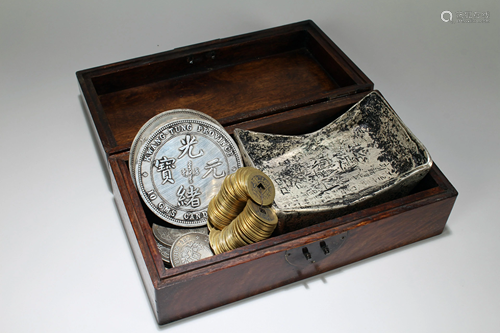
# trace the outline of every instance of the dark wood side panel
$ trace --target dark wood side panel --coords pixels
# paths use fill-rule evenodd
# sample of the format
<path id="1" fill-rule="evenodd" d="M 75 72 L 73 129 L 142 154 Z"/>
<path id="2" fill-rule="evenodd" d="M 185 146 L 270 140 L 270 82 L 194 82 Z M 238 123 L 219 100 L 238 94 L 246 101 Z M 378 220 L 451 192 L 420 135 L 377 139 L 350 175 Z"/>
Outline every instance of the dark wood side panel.
<path id="1" fill-rule="evenodd" d="M 152 257 L 148 247 L 143 245 L 147 244 L 143 234 L 138 225 L 137 217 L 132 208 L 133 207 L 127 194 L 123 187 L 123 182 L 119 186 L 116 179 L 122 179 L 119 166 L 115 159 L 110 159 L 111 168 L 113 172 L 119 174 L 111 178 L 112 187 L 116 205 L 118 209 L 122 222 L 125 231 L 132 251 L 136 261 L 142 279 L 155 316 L 159 320 L 157 309 L 154 278 L 158 282 L 158 278 L 151 261 Z"/>
<path id="2" fill-rule="evenodd" d="M 324 54 L 324 50 L 334 50 L 330 54 L 335 58 L 340 58 L 344 61 L 336 61 L 339 63 L 343 63 L 343 69 L 349 74 L 350 78 L 348 79 L 354 80 L 357 84 L 370 86 L 369 90 L 373 90 L 373 83 L 361 70 L 355 63 L 351 61 L 349 57 L 312 21 L 309 21 L 309 23 L 312 28 L 309 30 L 311 35 L 314 37 L 314 40 L 320 48 L 320 52 Z M 325 59 L 329 58 L 317 53 L 316 52 L 316 56 L 319 61 L 324 61 L 321 59 Z M 316 46 L 310 46 L 313 51 Z M 326 62 L 326 67 L 330 66 L 330 64 Z"/>
<path id="3" fill-rule="evenodd" d="M 243 63 L 274 54 L 284 53 L 302 48 L 307 34 L 303 31 L 296 31 L 292 28 L 280 34 L 259 36 L 258 32 L 251 34 L 246 38 L 240 38 L 236 40 L 231 38 L 210 42 L 206 45 L 200 44 L 186 47 L 181 50 L 175 49 L 167 52 L 140 58 L 132 61 L 127 68 L 108 74 L 97 76 L 93 80 L 97 93 L 101 95 L 174 78 L 181 76 L 218 69 L 229 66 Z"/>
<path id="4" fill-rule="evenodd" d="M 352 222 L 334 229 L 311 235 L 295 241 L 249 254 L 247 260 L 241 259 L 235 264 L 221 263 L 213 267 L 205 274 L 199 274 L 193 278 L 157 289 L 159 323 L 163 324 L 177 320 L 294 282 L 346 265 L 383 252 L 440 234 L 443 230 L 455 199 L 451 197 L 431 204 L 390 216 L 379 214 L 363 221 Z M 328 238 L 348 230 L 348 238 L 340 249 L 324 259 L 302 268 L 290 265 L 285 259 L 285 250 L 304 246 Z"/>
<path id="5" fill-rule="evenodd" d="M 101 143 L 99 150 L 105 162 L 109 167 L 108 155 L 109 150 L 116 146 L 116 142 L 110 128 L 102 107 L 99 102 L 94 88 L 92 85 L 88 75 L 84 75 L 79 72 L 77 76 L 79 82 L 81 95 L 81 103 L 90 120 L 94 123 L 90 125 L 97 141 Z"/>

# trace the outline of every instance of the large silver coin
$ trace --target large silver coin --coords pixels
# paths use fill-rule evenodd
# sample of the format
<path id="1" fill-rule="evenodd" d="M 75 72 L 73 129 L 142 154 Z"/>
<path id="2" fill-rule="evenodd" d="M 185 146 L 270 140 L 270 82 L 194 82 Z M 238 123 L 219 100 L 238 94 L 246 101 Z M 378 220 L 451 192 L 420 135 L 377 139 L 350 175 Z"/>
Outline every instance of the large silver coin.
<path id="1" fill-rule="evenodd" d="M 157 240 L 156 239 L 156 243 L 161 256 L 163 261 L 167 263 L 170 263 L 170 254 L 171 248 L 170 246 L 166 246 Z"/>
<path id="2" fill-rule="evenodd" d="M 174 243 L 171 249 L 170 257 L 172 266 L 175 267 L 209 257 L 213 255 L 209 242 L 209 236 L 207 235 L 196 233 L 188 233 L 178 238 Z"/>
<path id="3" fill-rule="evenodd" d="M 208 235 L 208 227 L 192 228 L 186 228 L 178 229 L 170 228 L 162 226 L 155 224 L 153 224 L 152 229 L 154 235 L 157 241 L 169 247 L 171 247 L 176 239 L 181 236 L 185 234 L 194 232 Z"/>
<path id="4" fill-rule="evenodd" d="M 184 119 L 170 122 L 157 129 L 142 147 L 138 157 L 136 173 L 136 179 L 138 191 L 146 205 L 160 218 L 174 225 L 185 227 L 196 227 L 206 225 L 208 204 L 219 189 L 225 177 L 243 166 L 239 151 L 235 143 L 227 133 L 214 123 L 198 119 Z"/>
<path id="5" fill-rule="evenodd" d="M 224 128 L 215 119 L 201 112 L 190 109 L 173 109 L 161 113 L 148 120 L 141 128 L 136 135 L 130 148 L 129 161 L 129 167 L 131 176 L 135 185 L 137 186 L 135 172 L 137 162 L 137 158 L 141 148 L 146 141 L 148 140 L 150 135 L 159 127 L 174 120 L 185 119 L 202 119 L 213 123 L 217 125 L 221 128 Z"/>

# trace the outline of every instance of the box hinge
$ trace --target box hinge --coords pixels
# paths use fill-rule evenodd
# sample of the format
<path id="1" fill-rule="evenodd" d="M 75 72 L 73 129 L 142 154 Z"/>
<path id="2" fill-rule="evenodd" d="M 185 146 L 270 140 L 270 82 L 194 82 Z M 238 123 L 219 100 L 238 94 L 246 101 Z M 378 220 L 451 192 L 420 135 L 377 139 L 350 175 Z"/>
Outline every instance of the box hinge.
<path id="1" fill-rule="evenodd" d="M 329 100 L 336 100 L 336 99 L 345 97 L 359 93 L 362 90 L 355 90 L 353 91 L 352 91 L 338 95 L 331 96 L 330 95 Z"/>

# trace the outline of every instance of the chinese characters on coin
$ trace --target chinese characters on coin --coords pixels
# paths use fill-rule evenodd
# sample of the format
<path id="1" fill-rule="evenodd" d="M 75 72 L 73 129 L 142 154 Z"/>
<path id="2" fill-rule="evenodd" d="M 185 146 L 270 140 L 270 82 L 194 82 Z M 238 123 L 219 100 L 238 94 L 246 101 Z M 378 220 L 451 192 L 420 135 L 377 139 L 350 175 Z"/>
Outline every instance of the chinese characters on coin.
<path id="1" fill-rule="evenodd" d="M 147 206 L 159 217 L 172 224 L 185 227 L 194 227 L 206 225 L 208 203 L 217 191 L 225 177 L 243 166 L 238 148 L 224 129 L 216 124 L 202 119 L 182 119 L 165 124 L 158 128 L 143 145 L 139 153 L 135 171 L 138 190 Z"/>

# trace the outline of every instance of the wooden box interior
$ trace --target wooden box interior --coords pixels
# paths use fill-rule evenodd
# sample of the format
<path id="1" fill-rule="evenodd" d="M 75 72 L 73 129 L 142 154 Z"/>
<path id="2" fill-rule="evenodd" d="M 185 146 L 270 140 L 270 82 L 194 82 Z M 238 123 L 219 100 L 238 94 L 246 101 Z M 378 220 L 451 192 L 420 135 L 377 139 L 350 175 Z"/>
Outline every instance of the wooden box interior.
<path id="1" fill-rule="evenodd" d="M 177 108 L 186 108 L 201 111 L 215 118 L 224 126 L 230 126 L 246 121 L 294 109 L 298 107 L 315 104 L 345 95 L 373 89 L 373 83 L 310 21 L 250 34 L 214 41 L 85 71 L 77 73 L 85 96 L 91 96 L 96 107 L 92 115 L 107 155 L 128 150 L 136 134 L 145 122 L 160 112 Z"/>
<path id="2" fill-rule="evenodd" d="M 168 225 L 153 213 L 143 202 L 133 184 L 130 174 L 128 163 L 129 153 L 125 152 L 113 157 L 112 171 L 119 173 L 126 184 L 125 188 L 132 205 L 142 232 L 146 240 L 158 275 L 161 279 L 185 273 L 219 261 L 238 257 L 243 253 L 247 253 L 302 237 L 307 234 L 330 228 L 334 225 L 339 225 L 340 221 L 350 221 L 349 215 L 334 220 L 324 221 L 315 221 L 313 226 L 282 235 L 276 235 L 267 240 L 228 252 L 215 257 L 202 260 L 197 262 L 166 270 L 155 242 L 151 224 Z M 285 132 L 289 135 L 307 133 L 317 129 L 334 120 L 346 111 L 368 93 L 361 93 L 334 101 L 297 109 L 295 117 L 287 115 L 275 115 L 261 119 L 253 120 L 234 126 L 256 131 L 265 131 L 269 133 L 280 133 Z M 416 199 L 423 198 L 445 191 L 448 187 L 435 166 L 433 170 L 407 196 L 383 203 L 371 208 L 358 211 L 354 215 L 368 215 L 390 209 L 402 203 L 407 204 L 413 203 Z"/>

